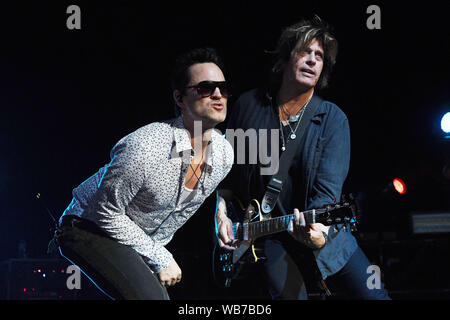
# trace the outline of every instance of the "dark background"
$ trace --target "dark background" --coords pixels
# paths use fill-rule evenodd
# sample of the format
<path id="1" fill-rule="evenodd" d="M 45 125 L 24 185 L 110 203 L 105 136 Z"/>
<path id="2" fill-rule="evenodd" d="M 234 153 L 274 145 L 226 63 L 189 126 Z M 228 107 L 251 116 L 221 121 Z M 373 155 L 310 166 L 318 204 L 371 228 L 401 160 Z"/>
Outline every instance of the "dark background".
<path id="1" fill-rule="evenodd" d="M 227 65 L 227 79 L 234 84 L 234 96 L 264 83 L 270 58 L 264 51 L 273 49 L 283 28 L 315 13 L 332 25 L 339 44 L 338 58 L 329 87 L 320 94 L 339 105 L 349 117 L 352 137 L 351 169 L 343 191 L 358 194 L 363 207 L 360 231 L 378 241 L 370 244 L 376 247 L 387 233 L 391 239 L 413 244 L 392 254 L 401 262 L 403 253 L 434 239 L 433 235 L 427 238 L 418 238 L 411 234 L 408 217 L 411 211 L 450 211 L 449 181 L 441 176 L 442 167 L 449 158 L 450 141 L 443 139 L 440 130 L 440 117 L 450 110 L 449 81 L 450 36 L 447 10 L 444 5 L 434 1 L 389 3 L 385 2 L 301 1 L 258 2 L 254 1 L 188 1 L 175 3 L 134 1 L 72 1 L 20 3 L 9 1 L 0 6 L 0 260 L 17 257 L 19 241 L 25 240 L 29 257 L 45 258 L 46 245 L 51 236 L 52 222 L 44 206 L 58 218 L 70 201 L 72 189 L 109 161 L 109 151 L 121 137 L 152 121 L 163 120 L 173 116 L 169 76 L 174 56 L 190 48 L 206 45 L 216 47 Z M 174 297 L 213 297 L 209 291 L 181 290 L 195 287 L 199 280 L 208 281 L 211 220 L 215 204 L 211 197 L 177 235 L 169 246 L 185 271 L 185 285 L 173 290 Z M 66 9 L 71 3 L 81 6 L 81 30 L 68 30 Z M 366 7 L 375 3 L 381 7 L 381 30 L 368 30 Z M 388 186 L 394 177 L 402 177 L 409 187 L 405 196 L 396 195 Z M 425 259 L 439 266 L 447 262 L 446 254 L 434 253 Z M 229 111 L 233 106 L 234 99 L 229 100 Z M 41 200 L 36 199 L 37 192 L 42 195 Z M 441 235 L 439 241 L 448 239 Z"/>

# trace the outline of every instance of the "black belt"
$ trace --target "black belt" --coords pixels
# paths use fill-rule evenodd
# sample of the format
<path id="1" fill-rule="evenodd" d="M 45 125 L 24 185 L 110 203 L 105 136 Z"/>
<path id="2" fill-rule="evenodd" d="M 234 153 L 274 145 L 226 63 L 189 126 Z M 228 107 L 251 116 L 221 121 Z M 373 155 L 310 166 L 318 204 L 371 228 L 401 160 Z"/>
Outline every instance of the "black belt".
<path id="1" fill-rule="evenodd" d="M 74 227 L 90 233 L 92 233 L 104 237 L 111 238 L 107 233 L 100 228 L 97 224 L 92 221 L 85 219 L 79 217 L 74 215 L 66 215 L 62 217 L 61 225 L 57 226 L 54 236 L 51 240 L 48 245 L 47 253 L 50 254 L 56 250 L 59 245 L 58 238 L 63 235 L 65 231 L 64 229 L 69 229 Z"/>
<path id="2" fill-rule="evenodd" d="M 67 227 L 75 227 L 79 229 L 99 235 L 103 236 L 110 237 L 107 233 L 98 226 L 95 222 L 85 219 L 79 217 L 74 215 L 65 215 L 62 219 L 61 226 L 62 228 Z"/>

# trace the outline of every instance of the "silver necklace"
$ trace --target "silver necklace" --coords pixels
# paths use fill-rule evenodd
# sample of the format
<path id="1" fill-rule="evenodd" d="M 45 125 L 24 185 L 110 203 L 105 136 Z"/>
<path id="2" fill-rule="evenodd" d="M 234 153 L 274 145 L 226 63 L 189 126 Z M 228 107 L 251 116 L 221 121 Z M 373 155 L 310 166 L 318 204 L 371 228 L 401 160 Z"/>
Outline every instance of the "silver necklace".
<path id="1" fill-rule="evenodd" d="M 298 114 L 294 116 L 290 116 L 288 121 L 287 122 L 291 132 L 291 133 L 290 137 L 292 141 L 293 140 L 296 138 L 296 134 L 295 134 L 301 121 L 302 117 L 306 107 L 306 104 L 305 106 Z M 292 119 L 298 119 L 298 121 L 296 125 L 294 131 L 292 128 L 290 124 L 291 120 Z M 292 122 L 296 121 L 297 120 L 293 120 Z"/>
<path id="2" fill-rule="evenodd" d="M 303 108 L 297 114 L 297 115 L 291 116 L 290 115 L 288 120 L 287 118 L 287 122 L 291 132 L 290 136 L 291 140 L 297 139 L 296 138 L 296 132 L 298 128 L 304 113 L 312 97 L 311 97 L 307 102 Z M 286 146 L 282 124 L 281 118 L 279 115 L 280 128 L 282 139 L 282 146 L 281 150 L 284 151 L 286 150 Z M 293 130 L 290 124 L 290 120 L 296 121 L 298 118 L 298 121 L 294 129 Z M 284 104 L 282 108 L 284 112 Z"/>

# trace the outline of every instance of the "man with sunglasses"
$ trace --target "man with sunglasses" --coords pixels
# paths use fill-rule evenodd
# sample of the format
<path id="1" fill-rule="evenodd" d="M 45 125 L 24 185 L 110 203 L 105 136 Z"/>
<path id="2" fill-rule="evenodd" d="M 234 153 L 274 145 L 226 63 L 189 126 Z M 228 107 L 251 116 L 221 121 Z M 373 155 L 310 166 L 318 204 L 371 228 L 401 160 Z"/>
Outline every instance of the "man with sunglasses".
<path id="1" fill-rule="evenodd" d="M 340 201 L 343 184 L 349 171 L 350 151 L 350 132 L 347 118 L 343 111 L 333 103 L 315 98 L 317 107 L 307 124 L 301 120 L 317 90 L 326 87 L 337 53 L 337 41 L 320 18 L 316 16 L 311 20 L 304 20 L 285 29 L 280 38 L 276 49 L 270 84 L 267 88 L 252 90 L 240 96 L 234 105 L 228 124 L 228 129 L 250 128 L 279 130 L 280 142 L 275 146 L 281 154 L 296 141 L 298 145 L 276 205 L 271 214 L 277 216 L 295 213 L 296 219 L 288 233 L 280 233 L 264 238 L 262 246 L 265 258 L 261 267 L 272 299 L 307 299 L 305 276 L 316 277 L 326 291 L 326 284 L 322 281 L 329 278 L 354 299 L 389 299 L 383 287 L 374 288 L 367 284 L 370 275 L 367 271 L 370 264 L 351 233 L 342 226 L 327 226 L 317 223 L 306 226 L 299 211 L 323 207 Z M 230 199 L 231 190 L 240 197 L 245 206 L 253 198 L 262 202 L 271 178 L 262 173 L 263 164 L 236 164 L 221 186 L 218 209 L 216 215 L 216 227 L 219 243 L 224 249 L 235 250 L 230 220 L 226 214 L 225 198 Z M 309 125 L 302 136 L 297 136 L 301 126 Z M 316 270 L 309 267 L 316 265 Z"/>
<path id="2" fill-rule="evenodd" d="M 180 115 L 174 119 L 162 122 L 155 122 L 138 129 L 120 140 L 111 151 L 111 162 L 74 189 L 72 201 L 59 220 L 59 226 L 49 247 L 58 245 L 62 255 L 81 269 L 110 299 L 169 299 L 166 287 L 180 282 L 182 273 L 173 256 L 165 247 L 176 231 L 192 216 L 230 170 L 233 162 L 233 152 L 230 144 L 213 127 L 225 120 L 227 108 L 228 90 L 222 61 L 213 48 L 199 48 L 180 55 L 175 63 L 172 78 L 174 99 Z"/>

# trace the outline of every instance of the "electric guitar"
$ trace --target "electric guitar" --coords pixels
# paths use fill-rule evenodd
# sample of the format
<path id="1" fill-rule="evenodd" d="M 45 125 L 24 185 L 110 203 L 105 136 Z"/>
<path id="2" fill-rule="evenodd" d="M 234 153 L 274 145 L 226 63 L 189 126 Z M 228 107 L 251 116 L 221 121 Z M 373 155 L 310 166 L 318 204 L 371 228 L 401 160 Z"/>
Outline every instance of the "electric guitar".
<path id="1" fill-rule="evenodd" d="M 235 240 L 238 240 L 238 247 L 234 250 L 222 249 L 217 241 L 213 251 L 212 267 L 214 279 L 217 284 L 221 286 L 230 287 L 232 280 L 237 278 L 243 267 L 248 263 L 255 263 L 265 258 L 258 253 L 263 250 L 255 246 L 255 240 L 261 237 L 288 230 L 291 222 L 296 219 L 294 214 L 271 218 L 270 213 L 266 214 L 263 213 L 257 200 L 253 199 L 247 207 L 244 207 L 239 199 L 235 198 L 227 203 L 227 216 L 233 221 L 232 230 Z M 323 208 L 308 210 L 303 212 L 306 224 L 319 223 L 326 225 L 343 224 L 345 229 L 356 230 L 356 225 L 358 221 L 359 211 L 358 205 L 355 198 L 350 193 L 348 201 L 344 199 L 341 203 L 329 205 Z"/>

